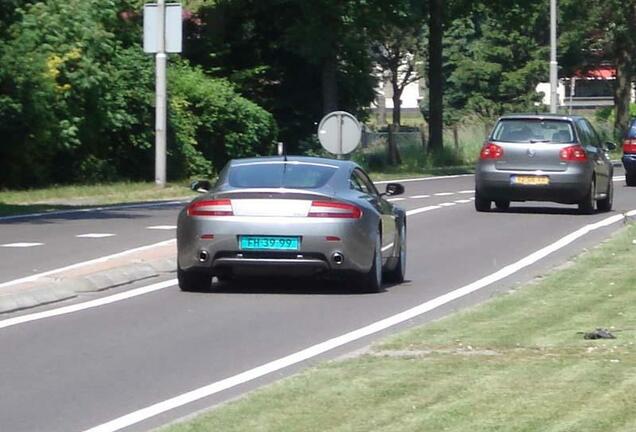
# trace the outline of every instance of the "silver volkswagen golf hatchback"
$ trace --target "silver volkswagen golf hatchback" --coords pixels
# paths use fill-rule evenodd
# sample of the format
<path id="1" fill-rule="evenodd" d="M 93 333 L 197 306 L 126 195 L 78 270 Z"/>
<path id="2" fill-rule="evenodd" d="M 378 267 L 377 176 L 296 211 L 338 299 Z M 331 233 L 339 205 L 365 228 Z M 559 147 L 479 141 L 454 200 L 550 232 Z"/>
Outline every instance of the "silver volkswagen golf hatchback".
<path id="1" fill-rule="evenodd" d="M 475 182 L 475 207 L 478 212 L 489 211 L 493 201 L 498 209 L 506 210 L 512 201 L 548 201 L 566 204 L 577 204 L 580 212 L 586 214 L 593 213 L 597 208 L 601 211 L 611 211 L 613 199 L 613 169 L 608 153 L 616 144 L 602 141 L 590 123 L 585 117 L 543 114 L 527 114 L 523 115 L 507 115 L 499 118 L 487 140 L 482 147 L 476 169 Z"/>

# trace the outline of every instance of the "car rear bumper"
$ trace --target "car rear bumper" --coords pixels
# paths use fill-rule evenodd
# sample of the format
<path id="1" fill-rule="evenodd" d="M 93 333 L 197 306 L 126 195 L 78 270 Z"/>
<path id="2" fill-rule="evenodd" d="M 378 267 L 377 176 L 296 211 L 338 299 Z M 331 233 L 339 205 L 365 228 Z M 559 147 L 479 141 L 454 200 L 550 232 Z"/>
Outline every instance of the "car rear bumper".
<path id="1" fill-rule="evenodd" d="M 624 154 L 621 160 L 626 171 L 632 172 L 636 172 L 636 154 Z"/>
<path id="2" fill-rule="evenodd" d="M 549 201 L 570 204 L 574 204 L 583 199 L 588 192 L 592 174 L 591 170 L 586 169 L 586 166 L 570 166 L 563 172 L 545 171 L 508 171 L 498 170 L 492 166 L 478 166 L 476 173 L 476 191 L 484 198 L 494 200 L 527 201 Z M 533 176 L 537 175 L 549 177 L 549 185 L 521 185 L 512 183 L 511 178 L 516 175 Z"/>
<path id="3" fill-rule="evenodd" d="M 367 272 L 371 265 L 375 240 L 367 233 L 375 231 L 366 227 L 368 221 L 307 218 L 264 218 L 260 217 L 196 218 L 181 216 L 178 226 L 177 237 L 178 264 L 181 269 L 187 271 L 204 271 L 212 274 L 259 275 L 310 275 L 318 273 L 357 272 Z M 239 246 L 238 235 L 267 235 L 300 236 L 300 249 L 296 251 L 243 251 Z M 201 235 L 213 235 L 214 239 L 202 239 Z M 339 264 L 335 258 L 338 254 L 343 259 Z M 207 259 L 201 259 L 202 253 Z"/>

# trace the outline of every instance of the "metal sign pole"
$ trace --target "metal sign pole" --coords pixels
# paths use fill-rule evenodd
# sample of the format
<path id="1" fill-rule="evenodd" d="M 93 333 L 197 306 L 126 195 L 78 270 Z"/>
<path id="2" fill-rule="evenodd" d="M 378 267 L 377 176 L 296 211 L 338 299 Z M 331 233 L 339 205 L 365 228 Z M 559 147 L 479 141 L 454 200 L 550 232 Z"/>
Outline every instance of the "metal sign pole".
<path id="1" fill-rule="evenodd" d="M 557 113 L 557 100 L 558 96 L 557 91 L 558 71 L 557 56 L 557 0 L 550 0 L 550 59 L 549 69 L 550 81 L 550 113 Z"/>
<path id="2" fill-rule="evenodd" d="M 342 147 L 342 143 L 343 139 L 342 134 L 342 128 L 343 118 L 342 114 L 337 114 L 337 139 L 338 159 L 342 159 L 343 158 L 342 153 L 343 148 Z"/>
<path id="3" fill-rule="evenodd" d="M 156 114 L 155 137 L 155 184 L 160 187 L 165 187 L 166 183 L 166 100 L 166 65 L 167 63 L 165 26 L 166 28 L 166 9 L 165 0 L 158 0 L 157 4 L 158 12 L 158 50 L 156 56 Z"/>

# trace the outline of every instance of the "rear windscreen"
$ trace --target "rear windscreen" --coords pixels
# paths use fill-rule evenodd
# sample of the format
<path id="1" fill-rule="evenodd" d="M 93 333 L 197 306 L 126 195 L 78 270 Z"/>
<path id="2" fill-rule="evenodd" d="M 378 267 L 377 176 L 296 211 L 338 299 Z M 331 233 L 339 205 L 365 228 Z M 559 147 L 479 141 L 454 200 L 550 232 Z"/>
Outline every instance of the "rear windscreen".
<path id="1" fill-rule="evenodd" d="M 314 189 L 324 186 L 334 174 L 338 168 L 332 166 L 290 162 L 277 162 L 273 163 L 258 163 L 234 166 L 230 168 L 228 182 L 230 186 L 240 188 L 281 188 Z"/>
<path id="2" fill-rule="evenodd" d="M 542 142 L 565 143 L 570 143 L 575 141 L 573 130 L 571 123 L 567 121 L 548 119 L 501 119 L 496 126 L 491 139 L 494 141 L 513 142 Z"/>

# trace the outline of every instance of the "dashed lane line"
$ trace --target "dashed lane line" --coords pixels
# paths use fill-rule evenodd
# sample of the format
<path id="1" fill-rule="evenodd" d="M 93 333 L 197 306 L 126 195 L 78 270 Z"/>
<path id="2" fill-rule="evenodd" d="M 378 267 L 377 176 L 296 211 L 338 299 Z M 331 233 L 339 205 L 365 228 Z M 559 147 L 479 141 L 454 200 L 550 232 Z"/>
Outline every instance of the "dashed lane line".
<path id="1" fill-rule="evenodd" d="M 116 235 L 117 234 L 107 233 L 86 233 L 88 234 L 84 234 L 76 235 L 77 238 L 89 238 L 93 239 L 104 238 L 112 237 Z"/>
<path id="2" fill-rule="evenodd" d="M 7 248 L 26 248 L 40 246 L 44 245 L 44 243 L 32 242 L 15 242 L 17 243 L 12 243 L 4 244 L 0 245 L 0 247 Z"/>
<path id="3" fill-rule="evenodd" d="M 146 227 L 146 229 L 153 230 L 174 230 L 177 228 L 176 225 L 158 225 L 154 226 L 150 226 Z"/>
<path id="4" fill-rule="evenodd" d="M 174 239 L 164 241 L 160 242 L 135 248 L 109 255 L 59 268 L 21 278 L 1 283 L 0 284 L 0 288 L 11 286 L 27 282 L 32 282 L 44 277 L 70 270 L 108 261 L 108 260 L 134 253 L 152 249 L 171 244 L 177 241 Z"/>

